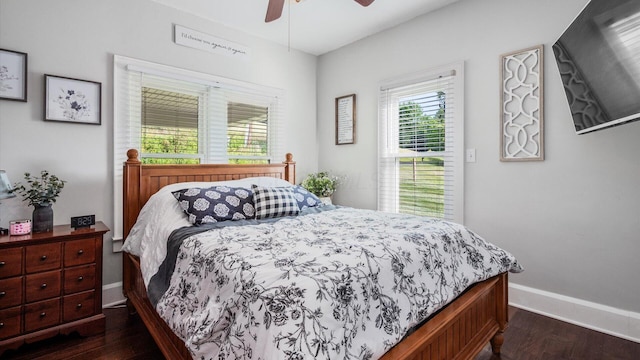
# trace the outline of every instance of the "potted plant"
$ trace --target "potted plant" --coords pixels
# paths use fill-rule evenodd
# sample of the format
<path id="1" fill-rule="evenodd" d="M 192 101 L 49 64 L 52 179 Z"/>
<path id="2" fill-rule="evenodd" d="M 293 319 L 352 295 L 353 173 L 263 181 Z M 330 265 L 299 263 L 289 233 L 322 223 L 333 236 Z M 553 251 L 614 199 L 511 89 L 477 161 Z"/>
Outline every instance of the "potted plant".
<path id="1" fill-rule="evenodd" d="M 338 177 L 329 175 L 329 172 L 319 172 L 317 173 L 310 173 L 304 180 L 301 184 L 301 186 L 320 198 L 325 204 L 331 204 L 331 198 L 332 194 L 336 191 L 339 181 Z"/>
<path id="2" fill-rule="evenodd" d="M 33 176 L 29 173 L 25 173 L 24 177 L 26 184 L 16 183 L 14 189 L 10 191 L 17 193 L 23 197 L 23 201 L 27 201 L 29 205 L 34 207 L 32 229 L 33 233 L 53 231 L 53 214 L 52 205 L 56 200 L 64 186 L 65 181 L 61 180 L 57 176 L 50 174 L 47 170 L 42 170 L 39 177 Z"/>

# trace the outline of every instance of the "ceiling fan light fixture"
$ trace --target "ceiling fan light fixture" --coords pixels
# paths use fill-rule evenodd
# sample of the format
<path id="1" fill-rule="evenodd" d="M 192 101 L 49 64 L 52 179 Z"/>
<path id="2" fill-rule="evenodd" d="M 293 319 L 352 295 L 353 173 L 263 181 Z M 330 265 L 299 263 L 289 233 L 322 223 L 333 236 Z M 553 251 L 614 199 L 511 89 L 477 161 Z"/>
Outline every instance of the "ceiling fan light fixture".
<path id="1" fill-rule="evenodd" d="M 275 20 L 281 17 L 284 5 L 285 0 L 269 0 L 265 21 L 267 23 Z M 370 5 L 375 0 L 354 0 L 359 4 L 365 7 Z M 294 2 L 298 3 L 304 0 L 289 0 L 289 3 Z"/>

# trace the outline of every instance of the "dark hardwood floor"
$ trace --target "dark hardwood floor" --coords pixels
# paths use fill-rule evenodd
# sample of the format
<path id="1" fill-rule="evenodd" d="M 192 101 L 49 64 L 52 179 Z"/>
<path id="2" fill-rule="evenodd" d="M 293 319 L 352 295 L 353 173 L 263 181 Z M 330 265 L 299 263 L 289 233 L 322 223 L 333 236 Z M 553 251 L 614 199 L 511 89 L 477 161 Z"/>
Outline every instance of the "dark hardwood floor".
<path id="1" fill-rule="evenodd" d="M 492 355 L 488 345 L 475 360 L 526 360 L 530 359 L 559 360 L 633 360 L 640 359 L 640 343 L 635 343 L 514 308 L 510 308 L 510 325 L 506 332 L 501 356 Z M 163 359 L 162 355 L 137 316 L 128 317 L 126 308 L 105 309 L 106 321 L 106 331 L 104 335 L 82 338 L 76 335 L 62 336 L 36 343 L 24 345 L 17 351 L 9 351 L 0 356 L 1 359 L 44 360 L 114 359 L 120 360 L 137 359 Z"/>

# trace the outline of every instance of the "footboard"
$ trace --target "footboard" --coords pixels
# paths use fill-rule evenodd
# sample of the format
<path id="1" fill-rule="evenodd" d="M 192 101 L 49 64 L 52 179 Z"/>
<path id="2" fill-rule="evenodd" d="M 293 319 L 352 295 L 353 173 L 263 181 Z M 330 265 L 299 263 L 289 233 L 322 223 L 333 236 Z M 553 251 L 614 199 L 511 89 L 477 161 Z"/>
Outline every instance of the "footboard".
<path id="1" fill-rule="evenodd" d="M 504 273 L 475 285 L 463 294 L 388 352 L 381 358 L 382 360 L 403 359 L 419 359 L 423 360 L 438 359 L 473 359 L 490 340 L 494 353 L 500 353 L 500 348 L 503 342 L 503 333 L 507 326 L 508 316 L 507 308 L 508 300 L 508 273 Z"/>

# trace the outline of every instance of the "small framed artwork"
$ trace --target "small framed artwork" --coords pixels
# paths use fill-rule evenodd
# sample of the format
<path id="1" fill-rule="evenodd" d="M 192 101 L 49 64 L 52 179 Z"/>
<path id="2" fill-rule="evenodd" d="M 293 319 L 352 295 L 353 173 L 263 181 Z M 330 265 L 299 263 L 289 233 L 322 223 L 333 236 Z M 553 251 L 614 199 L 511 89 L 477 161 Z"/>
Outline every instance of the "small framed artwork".
<path id="1" fill-rule="evenodd" d="M 542 45 L 537 46 L 501 55 L 501 83 L 500 96 L 501 116 L 500 123 L 501 138 L 500 161 L 544 161 L 543 92 L 544 67 L 543 62 L 544 57 Z"/>
<path id="2" fill-rule="evenodd" d="M 101 83 L 99 82 L 69 78 L 51 75 L 45 75 L 45 120 L 99 125 L 101 124 Z"/>
<path id="3" fill-rule="evenodd" d="M 3 49 L 0 49 L 0 99 L 20 101 L 27 102 L 27 54 L 20 52 Z"/>
<path id="4" fill-rule="evenodd" d="M 355 144 L 356 111 L 356 95 L 354 94 L 343 96 L 335 99 L 335 110 L 336 114 L 335 137 L 336 145 L 351 144 Z"/>

